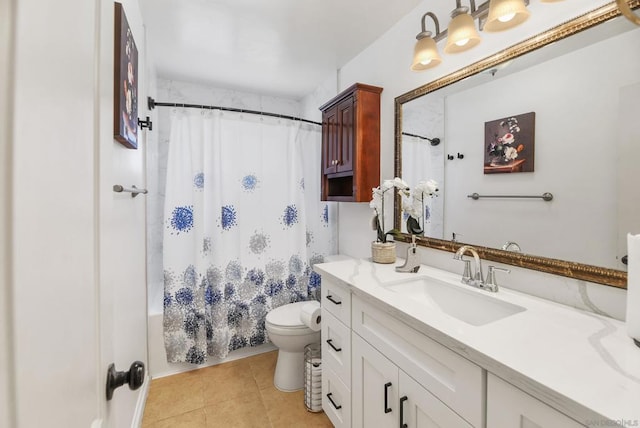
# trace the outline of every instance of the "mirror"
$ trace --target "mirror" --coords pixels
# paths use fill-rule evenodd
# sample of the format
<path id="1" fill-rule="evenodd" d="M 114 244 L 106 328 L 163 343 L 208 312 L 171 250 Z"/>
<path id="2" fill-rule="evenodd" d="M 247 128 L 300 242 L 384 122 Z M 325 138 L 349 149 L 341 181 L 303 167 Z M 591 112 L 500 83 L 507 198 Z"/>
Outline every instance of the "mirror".
<path id="1" fill-rule="evenodd" d="M 425 235 L 417 241 L 422 245 L 454 252 L 462 242 L 478 247 L 486 259 L 622 288 L 626 288 L 626 273 L 622 258 L 626 253 L 626 233 L 640 233 L 640 192 L 629 178 L 640 163 L 640 153 L 629 144 L 639 133 L 637 114 L 640 109 L 640 53 L 635 47 L 640 37 L 640 30 L 620 16 L 614 4 L 609 4 L 442 78 L 396 98 L 396 155 L 395 174 L 414 186 L 419 180 L 434 179 L 440 183 L 440 197 L 429 200 Z M 486 160 L 493 136 L 511 141 L 510 131 L 520 138 L 509 118 L 535 112 L 534 132 L 518 160 L 535 159 L 532 172 L 487 173 L 512 169 L 514 159 L 499 165 Z M 395 228 L 406 231 L 399 203 L 396 199 Z M 505 251 L 500 248 L 509 241 L 517 242 L 521 252 Z M 501 196 L 476 199 L 467 197 L 475 193 L 484 196 Z M 548 191 L 554 198 L 547 202 L 541 196 Z M 399 240 L 409 241 L 409 236 L 404 234 Z M 493 130 L 485 137 L 485 128 Z M 441 143 L 432 145 L 436 137 Z"/>

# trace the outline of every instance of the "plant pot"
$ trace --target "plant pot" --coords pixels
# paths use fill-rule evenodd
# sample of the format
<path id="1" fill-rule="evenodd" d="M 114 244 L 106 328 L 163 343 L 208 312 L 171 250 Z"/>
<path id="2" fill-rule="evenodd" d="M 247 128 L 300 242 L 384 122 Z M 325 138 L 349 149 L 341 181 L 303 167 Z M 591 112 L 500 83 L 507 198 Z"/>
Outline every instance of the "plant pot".
<path id="1" fill-rule="evenodd" d="M 394 263 L 396 260 L 396 242 L 386 242 L 386 243 L 374 241 L 371 246 L 372 254 L 372 258 L 373 262 L 387 264 Z"/>

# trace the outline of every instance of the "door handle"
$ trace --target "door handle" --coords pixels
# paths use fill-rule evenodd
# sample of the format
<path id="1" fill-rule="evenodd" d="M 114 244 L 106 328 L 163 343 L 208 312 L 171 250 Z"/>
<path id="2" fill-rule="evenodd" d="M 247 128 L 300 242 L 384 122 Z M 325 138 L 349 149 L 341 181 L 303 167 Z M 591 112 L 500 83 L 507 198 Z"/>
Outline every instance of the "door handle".
<path id="1" fill-rule="evenodd" d="M 384 414 L 392 412 L 392 410 L 388 405 L 388 390 L 392 385 L 392 383 L 391 382 L 387 382 L 384 386 Z"/>
<path id="2" fill-rule="evenodd" d="M 128 371 L 116 371 L 115 366 L 113 363 L 109 365 L 108 369 L 106 385 L 106 397 L 107 401 L 111 400 L 115 389 L 127 383 L 132 391 L 141 387 L 144 381 L 145 369 L 144 363 L 135 360 L 131 365 Z"/>
<path id="3" fill-rule="evenodd" d="M 333 400 L 332 397 L 332 393 L 329 393 L 326 395 L 328 399 L 337 411 L 343 407 L 341 405 L 337 405 Z"/>
<path id="4" fill-rule="evenodd" d="M 342 348 L 338 348 L 332 343 L 332 339 L 327 339 L 326 342 L 335 352 L 339 352 L 343 349 Z"/>
<path id="5" fill-rule="evenodd" d="M 404 402 L 408 400 L 408 396 L 404 396 L 400 398 L 400 428 L 407 428 L 408 426 L 404 421 Z"/>
<path id="6" fill-rule="evenodd" d="M 339 305 L 343 303 L 340 301 L 336 301 L 333 297 L 332 295 L 327 295 L 326 297 L 328 300 L 336 305 Z"/>

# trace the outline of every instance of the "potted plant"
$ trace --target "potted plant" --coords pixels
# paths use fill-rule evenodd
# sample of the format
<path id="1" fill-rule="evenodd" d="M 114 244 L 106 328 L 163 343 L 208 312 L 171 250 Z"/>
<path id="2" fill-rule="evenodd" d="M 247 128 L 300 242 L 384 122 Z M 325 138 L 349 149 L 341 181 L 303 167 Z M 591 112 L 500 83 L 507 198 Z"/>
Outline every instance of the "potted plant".
<path id="1" fill-rule="evenodd" d="M 374 262 L 381 263 L 394 263 L 396 259 L 396 245 L 394 241 L 389 241 L 387 236 L 393 235 L 396 231 L 386 229 L 385 220 L 385 199 L 389 202 L 393 202 L 394 188 L 397 188 L 400 193 L 406 196 L 409 196 L 409 186 L 405 181 L 398 177 L 391 180 L 384 180 L 381 186 L 372 189 L 372 199 L 369 206 L 374 209 L 373 226 L 377 233 L 377 237 L 376 241 L 372 242 L 372 258 Z"/>

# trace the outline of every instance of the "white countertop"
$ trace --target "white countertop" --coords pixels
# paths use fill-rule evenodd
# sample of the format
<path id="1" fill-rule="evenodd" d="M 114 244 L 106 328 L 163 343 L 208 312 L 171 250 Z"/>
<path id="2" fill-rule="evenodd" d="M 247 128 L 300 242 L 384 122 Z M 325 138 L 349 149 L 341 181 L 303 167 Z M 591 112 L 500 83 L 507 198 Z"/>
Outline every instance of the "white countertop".
<path id="1" fill-rule="evenodd" d="M 585 425 L 596 426 L 614 426 L 609 421 L 618 421 L 620 426 L 640 426 L 640 350 L 628 336 L 623 322 L 520 293 L 501 287 L 499 292 L 493 293 L 461 284 L 460 275 L 422 265 L 418 273 L 397 273 L 394 268 L 400 261 L 393 264 L 379 264 L 364 260 L 353 259 L 315 265 L 314 270 L 349 288 L 353 294 L 380 307 L 426 335 Z M 441 312 L 427 309 L 425 305 L 385 288 L 386 284 L 405 278 L 415 278 L 421 276 L 431 276 L 457 287 L 461 287 L 524 307 L 524 311 L 482 326 L 473 326 Z"/>

